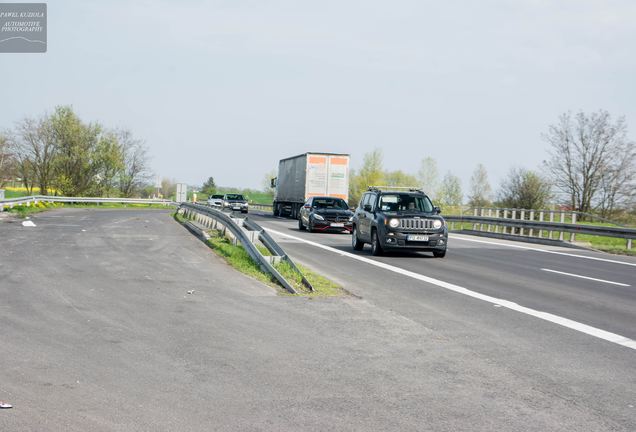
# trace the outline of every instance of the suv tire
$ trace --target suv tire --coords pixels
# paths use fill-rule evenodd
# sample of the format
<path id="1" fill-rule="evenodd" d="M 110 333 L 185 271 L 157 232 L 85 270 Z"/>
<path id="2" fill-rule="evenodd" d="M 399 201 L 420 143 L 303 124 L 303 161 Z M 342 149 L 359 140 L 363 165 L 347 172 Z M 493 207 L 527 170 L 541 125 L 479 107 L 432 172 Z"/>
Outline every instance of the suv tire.
<path id="1" fill-rule="evenodd" d="M 433 256 L 437 258 L 444 258 L 446 254 L 446 249 L 442 250 L 437 250 L 433 251 Z"/>
<path id="2" fill-rule="evenodd" d="M 358 237 L 358 231 L 356 226 L 354 226 L 352 232 L 352 245 L 353 249 L 358 251 L 362 250 L 364 246 L 364 242 L 360 241 Z"/>
<path id="3" fill-rule="evenodd" d="M 377 234 L 377 230 L 373 229 L 371 237 L 371 249 L 372 255 L 377 256 L 381 256 L 384 252 L 381 245 Z"/>

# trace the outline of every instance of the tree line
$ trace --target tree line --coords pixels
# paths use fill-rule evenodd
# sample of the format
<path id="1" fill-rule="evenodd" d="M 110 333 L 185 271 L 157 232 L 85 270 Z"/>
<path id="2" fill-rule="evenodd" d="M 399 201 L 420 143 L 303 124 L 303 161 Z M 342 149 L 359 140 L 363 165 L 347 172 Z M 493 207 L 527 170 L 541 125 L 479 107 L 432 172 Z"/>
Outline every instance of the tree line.
<path id="1" fill-rule="evenodd" d="M 143 195 L 143 189 L 148 187 L 150 175 L 148 150 L 143 141 L 134 137 L 129 130 L 108 129 L 96 122 L 88 123 L 80 119 L 70 106 L 57 106 L 52 113 L 43 115 L 37 118 L 27 117 L 17 122 L 14 128 L 0 134 L 0 187 L 8 181 L 18 178 L 31 194 L 36 187 L 42 195 L 54 194 L 72 196 L 129 197 Z"/>
<path id="2" fill-rule="evenodd" d="M 494 194 L 490 184 L 487 171 L 483 164 L 478 164 L 472 173 L 466 203 L 472 207 L 494 206 L 512 208 L 544 209 L 553 204 L 559 204 L 571 209 L 587 213 L 596 213 L 604 217 L 615 217 L 619 212 L 636 211 L 636 144 L 628 138 L 626 121 L 623 117 L 614 120 L 606 110 L 590 113 L 566 113 L 560 116 L 557 123 L 549 126 L 548 131 L 541 137 L 548 145 L 548 157 L 537 170 L 513 166 Z M 350 202 L 356 204 L 369 185 L 405 186 L 419 186 L 439 205 L 448 207 L 458 206 L 464 204 L 464 193 L 460 179 L 449 170 L 441 179 L 436 161 L 430 157 L 424 158 L 416 175 L 401 172 L 383 170 L 382 152 L 376 149 L 364 155 L 361 168 L 350 172 Z"/>

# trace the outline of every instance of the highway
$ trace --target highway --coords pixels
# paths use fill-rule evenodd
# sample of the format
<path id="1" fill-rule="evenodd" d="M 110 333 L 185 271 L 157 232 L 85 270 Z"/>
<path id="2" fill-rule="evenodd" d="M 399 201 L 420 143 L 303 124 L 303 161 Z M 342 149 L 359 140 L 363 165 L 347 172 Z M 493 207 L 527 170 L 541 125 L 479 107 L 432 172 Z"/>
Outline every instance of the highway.
<path id="1" fill-rule="evenodd" d="M 1 431 L 164 431 L 242 430 L 251 431 L 387 431 L 636 431 L 636 351 L 630 344 L 636 337 L 636 259 L 583 251 L 456 235 L 452 234 L 446 259 L 411 253 L 372 258 L 368 248 L 351 256 L 350 235 L 299 232 L 295 221 L 250 213 L 250 217 L 269 230 L 292 257 L 342 284 L 352 294 L 341 298 L 307 298 L 276 295 L 273 290 L 234 271 L 162 210 L 60 210 L 34 215 L 32 228 L 18 223 L 0 223 L 0 363 L 0 399 L 13 403 L 14 409 L 0 411 Z"/>

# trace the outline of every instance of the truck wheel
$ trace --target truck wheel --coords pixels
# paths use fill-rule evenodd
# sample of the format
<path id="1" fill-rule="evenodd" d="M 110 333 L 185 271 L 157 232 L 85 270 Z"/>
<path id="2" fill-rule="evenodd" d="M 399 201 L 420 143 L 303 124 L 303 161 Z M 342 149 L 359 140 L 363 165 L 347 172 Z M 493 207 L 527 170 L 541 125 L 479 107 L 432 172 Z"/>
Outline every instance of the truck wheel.
<path id="1" fill-rule="evenodd" d="M 372 231 L 371 242 L 371 249 L 372 255 L 376 256 L 380 256 L 383 254 L 383 250 L 378 237 L 377 232 L 375 229 Z"/>
<path id="2" fill-rule="evenodd" d="M 358 233 L 357 228 L 358 227 L 354 226 L 352 232 L 352 245 L 353 249 L 358 251 L 363 249 L 364 245 L 364 242 L 360 241 L 358 237 Z"/>
<path id="3" fill-rule="evenodd" d="M 272 208 L 273 216 L 279 216 L 279 210 L 278 205 L 275 201 Z"/>

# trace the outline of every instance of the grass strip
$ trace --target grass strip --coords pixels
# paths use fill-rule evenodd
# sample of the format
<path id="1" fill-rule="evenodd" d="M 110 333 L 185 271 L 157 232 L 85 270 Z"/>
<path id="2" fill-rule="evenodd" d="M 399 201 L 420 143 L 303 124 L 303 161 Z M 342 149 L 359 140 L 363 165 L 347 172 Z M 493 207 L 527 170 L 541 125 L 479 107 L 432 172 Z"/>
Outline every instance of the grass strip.
<path id="1" fill-rule="evenodd" d="M 242 246 L 234 245 L 217 230 L 212 230 L 207 233 L 211 236 L 207 241 L 208 246 L 218 255 L 224 258 L 226 262 L 239 271 L 276 289 L 280 295 L 318 297 L 324 297 L 341 296 L 346 294 L 345 290 L 338 284 L 301 265 L 297 265 L 301 271 L 314 288 L 313 292 L 309 291 L 302 283 L 302 278 L 287 261 L 282 261 L 273 266 L 294 288 L 299 294 L 291 294 L 286 290 L 267 272 L 261 270 L 260 265 L 253 260 Z M 174 216 L 175 220 L 183 224 L 188 219 L 177 212 Z M 262 253 L 270 254 L 264 246 L 256 245 Z"/>

